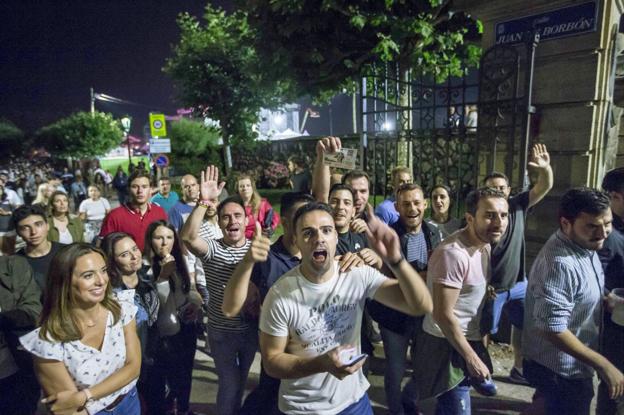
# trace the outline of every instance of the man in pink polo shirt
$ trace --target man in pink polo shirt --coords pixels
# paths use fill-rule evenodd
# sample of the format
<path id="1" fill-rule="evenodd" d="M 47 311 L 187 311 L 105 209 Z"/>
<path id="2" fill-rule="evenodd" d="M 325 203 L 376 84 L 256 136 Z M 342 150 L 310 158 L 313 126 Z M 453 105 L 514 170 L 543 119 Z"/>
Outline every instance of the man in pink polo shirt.
<path id="1" fill-rule="evenodd" d="M 104 219 L 99 238 L 101 239 L 113 232 L 125 232 L 132 236 L 140 250 L 143 251 L 145 234 L 147 227 L 153 222 L 159 220 L 168 220 L 167 215 L 163 208 L 149 202 L 151 195 L 150 176 L 145 172 L 141 170 L 137 170 L 128 178 L 129 198 L 128 202 L 112 210 Z"/>

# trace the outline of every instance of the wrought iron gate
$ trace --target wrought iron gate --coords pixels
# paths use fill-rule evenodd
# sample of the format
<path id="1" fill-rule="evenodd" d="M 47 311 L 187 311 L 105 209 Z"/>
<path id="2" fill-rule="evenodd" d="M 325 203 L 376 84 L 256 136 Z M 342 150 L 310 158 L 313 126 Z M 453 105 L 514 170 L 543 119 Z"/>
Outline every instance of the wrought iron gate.
<path id="1" fill-rule="evenodd" d="M 466 193 L 477 185 L 480 177 L 494 169 L 502 169 L 516 185 L 523 181 L 513 172 L 525 170 L 531 108 L 530 93 L 533 65 L 532 55 L 536 42 L 532 48 L 527 48 L 524 68 L 525 80 L 521 82 L 520 54 L 514 46 L 494 46 L 484 53 L 479 70 L 473 70 L 462 78 L 451 78 L 440 84 L 427 77 L 413 75 L 409 72 L 401 74 L 398 68 L 388 65 L 363 78 L 361 85 L 361 137 L 359 143 L 343 140 L 347 146 L 354 147 L 359 144 L 361 151 L 360 165 L 371 177 L 371 194 L 387 197 L 390 192 L 390 171 L 401 163 L 412 169 L 414 179 L 427 193 L 435 184 L 446 184 L 452 189 L 456 214 Z"/>

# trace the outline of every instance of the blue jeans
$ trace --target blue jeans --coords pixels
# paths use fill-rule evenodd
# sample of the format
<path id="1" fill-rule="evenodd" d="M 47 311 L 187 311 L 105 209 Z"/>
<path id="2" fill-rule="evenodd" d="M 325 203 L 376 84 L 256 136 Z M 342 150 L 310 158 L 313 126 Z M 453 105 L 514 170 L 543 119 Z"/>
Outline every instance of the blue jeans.
<path id="1" fill-rule="evenodd" d="M 506 310 L 511 324 L 519 329 L 523 329 L 524 308 L 527 283 L 526 279 L 516 283 L 510 290 L 499 292 L 494 300 L 486 300 L 482 312 L 481 327 L 482 333 L 497 334 L 503 309 Z"/>
<path id="2" fill-rule="evenodd" d="M 464 381 L 451 390 L 446 392 L 438 397 L 435 414 L 438 415 L 471 415 L 471 409 L 470 386 L 468 381 Z"/>
<path id="3" fill-rule="evenodd" d="M 127 394 L 121 402 L 111 410 L 105 410 L 99 411 L 96 415 L 141 415 L 141 408 L 139 399 L 136 387 L 133 387 Z"/>
<path id="4" fill-rule="evenodd" d="M 258 328 L 254 326 L 247 331 L 240 333 L 222 331 L 211 328 L 208 333 L 208 338 L 218 377 L 217 410 L 218 415 L 233 415 L 239 412 L 243 393 L 251 365 L 258 347 Z"/>
<path id="5" fill-rule="evenodd" d="M 565 378 L 545 367 L 533 361 L 524 360 L 523 365 L 523 373 L 525 377 L 538 391 L 544 395 L 547 414 L 585 415 L 589 415 L 590 411 L 590 406 L 594 393 L 592 377 L 576 379 Z"/>
<path id="6" fill-rule="evenodd" d="M 367 393 L 365 393 L 362 398 L 339 413 L 338 415 L 373 415 L 372 407 Z"/>
<path id="7" fill-rule="evenodd" d="M 401 384 L 406 368 L 406 355 L 410 340 L 413 335 L 412 329 L 404 334 L 399 334 L 380 325 L 380 331 L 384 346 L 386 361 L 384 377 L 384 388 L 387 402 L 390 414 L 399 415 L 404 413 L 404 405 L 411 410 L 417 408 L 418 394 L 416 386 L 411 377 L 401 393 Z"/>

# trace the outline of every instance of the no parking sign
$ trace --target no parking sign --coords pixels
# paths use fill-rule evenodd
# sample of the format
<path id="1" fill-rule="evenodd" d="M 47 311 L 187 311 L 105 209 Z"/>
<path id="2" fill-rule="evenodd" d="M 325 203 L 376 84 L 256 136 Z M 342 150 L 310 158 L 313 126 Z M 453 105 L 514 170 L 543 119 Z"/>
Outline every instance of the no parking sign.
<path id="1" fill-rule="evenodd" d="M 158 154 L 154 159 L 156 166 L 161 168 L 168 167 L 169 163 L 169 158 L 164 154 Z"/>
<path id="2" fill-rule="evenodd" d="M 166 131 L 165 116 L 161 113 L 150 113 L 149 117 L 150 125 L 150 132 L 153 137 L 167 137 Z"/>

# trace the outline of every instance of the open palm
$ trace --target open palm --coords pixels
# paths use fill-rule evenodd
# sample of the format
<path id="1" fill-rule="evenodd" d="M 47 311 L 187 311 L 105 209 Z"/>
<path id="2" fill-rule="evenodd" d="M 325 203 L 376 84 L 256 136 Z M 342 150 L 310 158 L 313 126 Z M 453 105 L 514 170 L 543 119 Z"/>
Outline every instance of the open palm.
<path id="1" fill-rule="evenodd" d="M 200 199 L 204 201 L 213 200 L 218 198 L 225 184 L 225 182 L 218 183 L 219 175 L 218 167 L 212 165 L 206 166 L 206 170 L 201 172 L 200 185 Z"/>
<path id="2" fill-rule="evenodd" d="M 532 149 L 531 159 L 529 163 L 528 162 L 529 166 L 536 168 L 544 168 L 550 165 L 550 157 L 546 147 L 544 144 L 535 144 Z"/>

